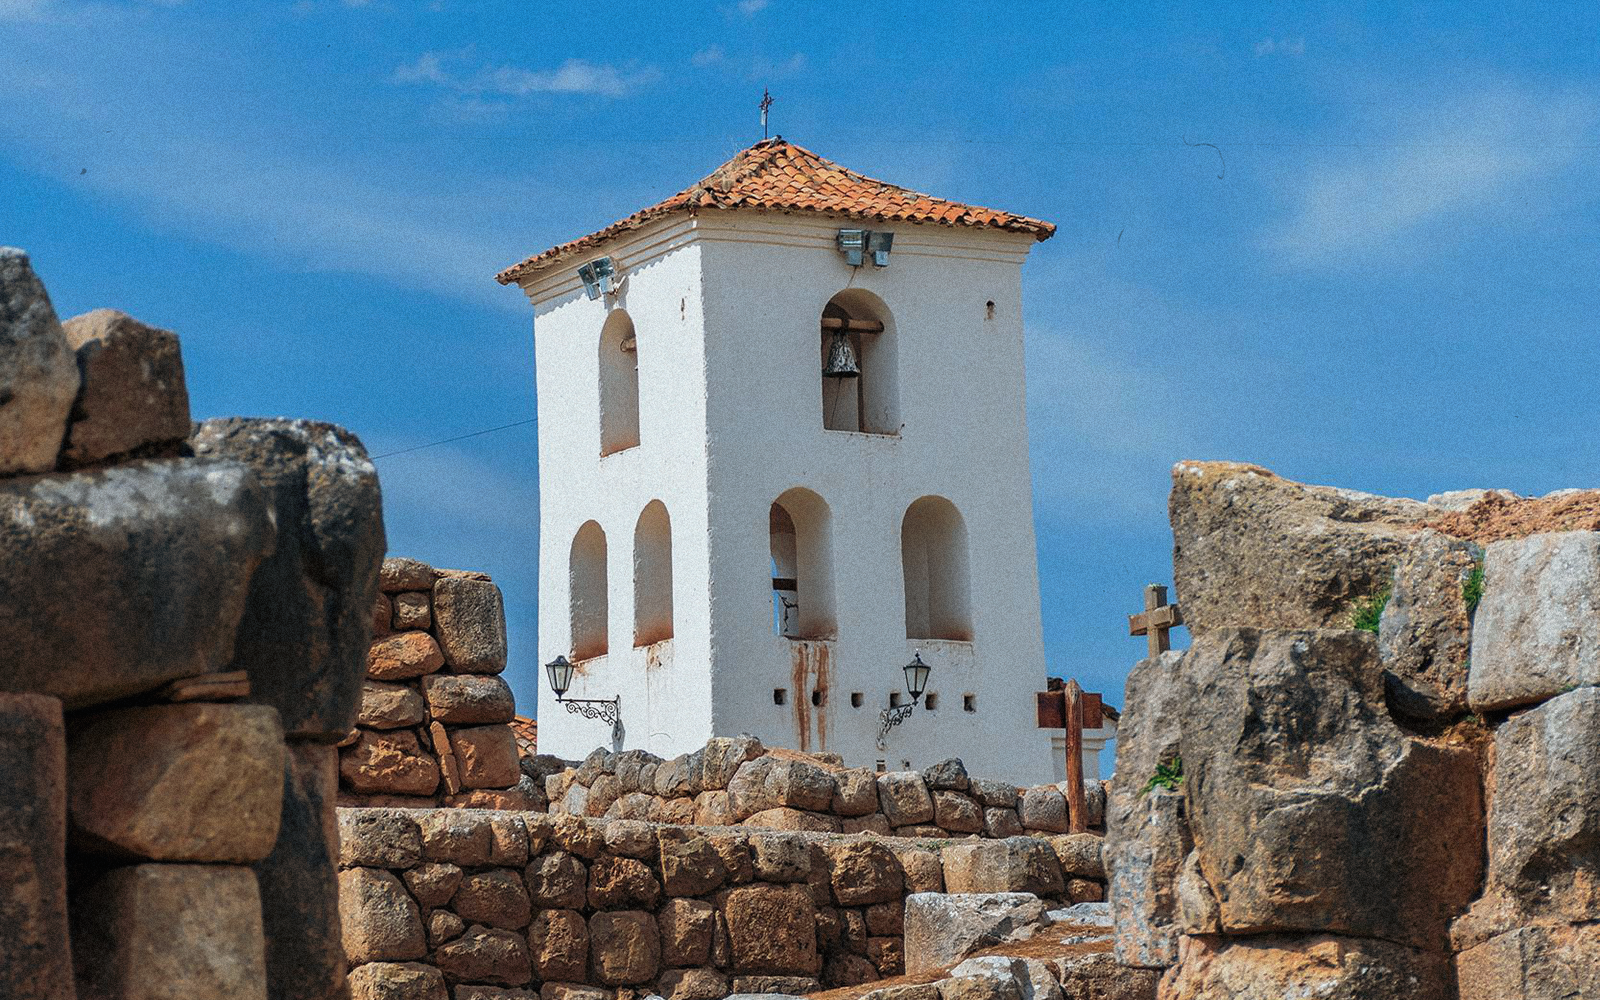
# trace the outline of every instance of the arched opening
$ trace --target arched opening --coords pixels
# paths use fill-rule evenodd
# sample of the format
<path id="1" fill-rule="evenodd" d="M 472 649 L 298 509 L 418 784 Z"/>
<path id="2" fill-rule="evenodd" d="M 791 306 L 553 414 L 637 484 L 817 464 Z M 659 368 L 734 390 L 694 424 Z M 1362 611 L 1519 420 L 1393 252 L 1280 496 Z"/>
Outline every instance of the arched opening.
<path id="1" fill-rule="evenodd" d="M 829 359 L 836 340 L 842 340 L 856 361 L 860 374 L 854 377 L 836 377 L 825 374 L 820 378 L 824 429 L 895 435 L 899 430 L 896 342 L 893 318 L 880 298 L 861 289 L 847 289 L 834 296 L 823 309 L 821 320 L 821 359 L 824 372 L 830 370 Z"/>
<path id="2" fill-rule="evenodd" d="M 645 507 L 638 520 L 634 538 L 634 642 L 636 646 L 645 646 L 673 636 L 673 583 L 671 527 L 667 509 L 661 501 L 653 500 Z"/>
<path id="3" fill-rule="evenodd" d="M 792 638 L 822 639 L 836 635 L 831 538 L 831 512 L 826 502 L 813 491 L 797 487 L 782 494 L 769 509 L 769 531 L 773 597 L 774 633 Z"/>
<path id="4" fill-rule="evenodd" d="M 640 444 L 640 417 L 637 339 L 632 321 L 626 311 L 619 308 L 610 312 L 602 329 L 599 344 L 599 385 L 600 451 L 602 457 Z"/>
<path id="5" fill-rule="evenodd" d="M 902 550 L 906 611 L 906 636 L 913 639 L 940 639 L 970 641 L 973 636 L 966 527 L 961 514 L 951 502 L 941 497 L 925 496 L 911 504 L 904 517 L 902 527 Z"/>
<path id="6" fill-rule="evenodd" d="M 573 539 L 569 562 L 569 604 L 572 659 L 579 660 L 606 654 L 608 648 L 607 631 L 608 626 L 607 549 L 605 534 L 596 521 L 590 520 L 581 526 Z"/>

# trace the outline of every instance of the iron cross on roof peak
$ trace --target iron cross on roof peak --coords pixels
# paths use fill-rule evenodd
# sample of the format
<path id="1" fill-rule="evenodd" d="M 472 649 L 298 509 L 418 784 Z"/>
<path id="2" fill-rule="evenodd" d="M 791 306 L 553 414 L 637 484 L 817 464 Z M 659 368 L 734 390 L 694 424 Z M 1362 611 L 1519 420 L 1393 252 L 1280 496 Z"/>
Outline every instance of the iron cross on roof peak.
<path id="1" fill-rule="evenodd" d="M 763 139 L 768 138 L 768 110 L 774 102 L 768 90 L 764 88 L 763 93 L 763 97 L 759 105 L 763 130 Z"/>

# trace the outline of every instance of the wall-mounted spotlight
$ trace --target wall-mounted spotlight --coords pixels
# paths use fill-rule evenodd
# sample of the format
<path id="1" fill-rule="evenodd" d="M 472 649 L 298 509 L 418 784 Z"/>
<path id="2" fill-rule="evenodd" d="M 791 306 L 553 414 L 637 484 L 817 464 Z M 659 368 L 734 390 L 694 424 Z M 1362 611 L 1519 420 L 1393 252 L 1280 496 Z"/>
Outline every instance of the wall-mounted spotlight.
<path id="1" fill-rule="evenodd" d="M 893 240 L 893 234 L 888 232 L 877 232 L 861 229 L 839 229 L 836 236 L 838 250 L 844 254 L 848 265 L 854 267 L 860 267 L 864 262 L 866 254 L 870 254 L 874 266 L 880 268 L 888 266 Z"/>
<path id="2" fill-rule="evenodd" d="M 589 300 L 598 300 L 602 294 L 610 295 L 616 292 L 615 265 L 611 257 L 601 257 L 579 267 L 578 274 L 584 285 Z"/>
<path id="3" fill-rule="evenodd" d="M 890 253 L 893 241 L 893 233 L 885 232 L 869 232 L 868 237 L 868 244 L 867 249 L 871 253 L 874 266 L 878 268 L 888 267 Z"/>

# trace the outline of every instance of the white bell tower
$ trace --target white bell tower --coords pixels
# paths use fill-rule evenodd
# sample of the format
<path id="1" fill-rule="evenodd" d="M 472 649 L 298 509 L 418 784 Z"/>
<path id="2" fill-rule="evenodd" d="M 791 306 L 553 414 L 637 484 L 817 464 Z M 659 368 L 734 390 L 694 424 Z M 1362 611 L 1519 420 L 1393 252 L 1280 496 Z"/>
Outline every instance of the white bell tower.
<path id="1" fill-rule="evenodd" d="M 600 232 L 530 258 L 499 275 L 522 288 L 535 307 L 540 479 L 540 658 L 568 656 L 576 666 L 567 698 L 620 699 L 621 745 L 669 756 L 700 747 L 708 737 L 750 732 L 770 746 L 840 753 L 851 766 L 917 767 L 959 756 L 974 773 L 1027 783 L 1051 778 L 1050 735 L 1035 728 L 1035 695 L 1046 682 L 1026 434 L 1020 269 L 1032 244 L 1054 232 L 1049 223 L 930 197 L 860 176 L 777 137 L 745 151 L 695 186 Z M 540 750 L 573 759 L 613 740 L 607 725 L 564 710 L 542 674 L 539 702 Z M 883 710 L 912 703 L 902 668 L 918 654 L 931 670 L 920 701 L 877 747 Z"/>

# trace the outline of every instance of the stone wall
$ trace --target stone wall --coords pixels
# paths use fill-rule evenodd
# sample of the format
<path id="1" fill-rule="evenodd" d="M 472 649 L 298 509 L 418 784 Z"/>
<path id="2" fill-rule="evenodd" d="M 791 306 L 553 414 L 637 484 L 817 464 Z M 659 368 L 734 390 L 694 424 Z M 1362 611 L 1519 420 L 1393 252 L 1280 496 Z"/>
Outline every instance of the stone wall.
<path id="1" fill-rule="evenodd" d="M 1600 995 L 1600 784 L 1600 549 L 1600 493 L 1566 493 L 1536 500 L 1470 490 L 1417 503 L 1292 483 L 1254 466 L 1185 462 L 1175 468 L 1172 512 L 1178 597 L 1192 633 L 1191 648 L 1141 662 L 1129 677 L 1108 812 L 1107 862 L 1118 959 L 1128 966 L 1166 970 L 1159 995 L 1166 1000 L 1281 997 L 1294 990 L 1330 996 L 1517 1000 Z M 1161 766 L 1182 781 L 1153 783 Z"/>
<path id="2" fill-rule="evenodd" d="M 502 594 L 487 574 L 436 569 L 411 558 L 386 558 L 372 612 L 372 634 L 357 724 L 340 744 L 340 804 L 413 807 L 448 806 L 528 810 L 545 808 L 542 783 L 522 774 L 517 739 L 509 724 L 515 715 L 514 694 L 501 676 L 508 658 Z"/>
<path id="3" fill-rule="evenodd" d="M 970 777 L 961 760 L 947 760 L 921 771 L 879 773 L 844 767 L 836 756 L 767 749 L 755 737 L 712 738 L 703 749 L 666 760 L 642 750 L 615 752 L 597 749 L 578 767 L 568 768 L 553 758 L 541 757 L 524 764 L 529 773 L 542 776 L 552 813 L 706 826 L 741 826 L 832 833 L 868 832 L 887 836 L 1004 838 L 1026 833 L 1061 833 L 1069 830 L 1066 800 L 1060 784 L 1021 789 L 1006 782 Z M 1103 825 L 1105 792 L 1102 781 L 1085 781 L 1089 827 Z"/>
<path id="4" fill-rule="evenodd" d="M 334 803 L 338 743 L 354 723 L 384 535 L 376 474 L 359 441 L 338 427 L 302 421 L 227 419 L 191 425 L 178 338 L 116 312 L 100 310 L 60 323 L 25 254 L 0 248 L 0 566 L 0 848 L 0 996 L 13 1000 L 227 996 L 247 1000 L 321 1000 L 342 990 L 346 969 L 339 941 Z"/>
<path id="5" fill-rule="evenodd" d="M 469 1000 L 539 996 L 544 1000 L 611 1000 L 653 992 L 672 1000 L 716 1000 L 731 993 L 798 993 L 871 981 L 903 971 L 907 895 L 915 893 L 1030 893 L 1046 901 L 1079 902 L 1102 897 L 1100 839 L 1093 834 L 959 841 L 698 827 L 505 811 L 342 808 L 340 891 L 352 1000 L 398 997 L 425 1000 Z"/>

